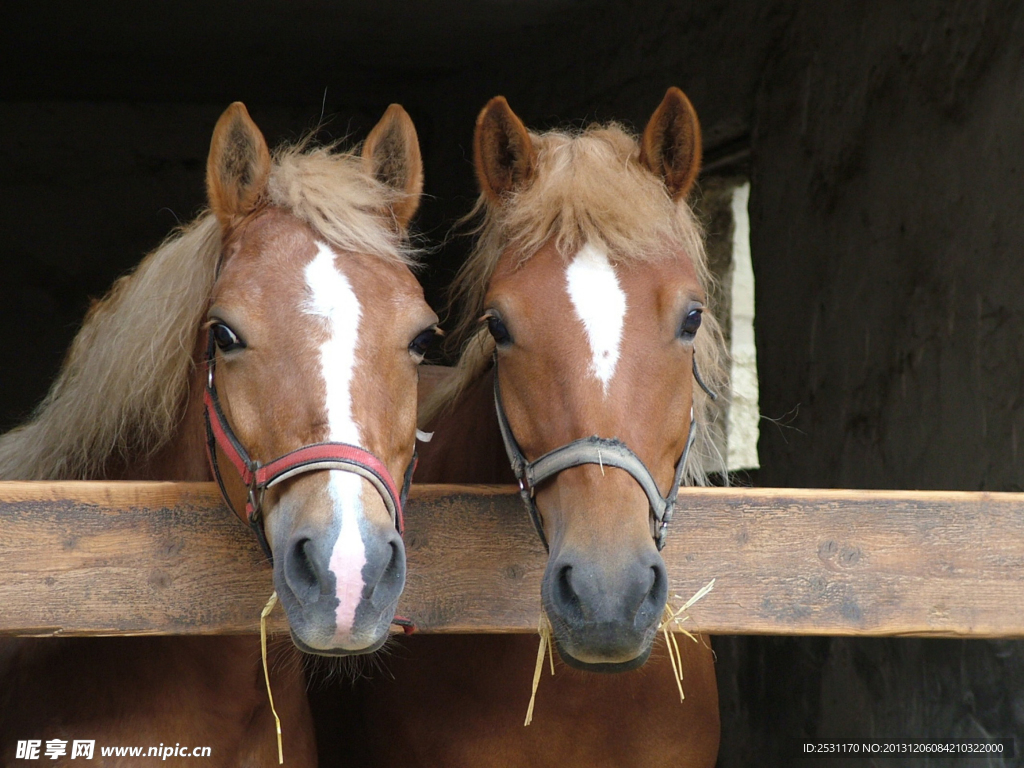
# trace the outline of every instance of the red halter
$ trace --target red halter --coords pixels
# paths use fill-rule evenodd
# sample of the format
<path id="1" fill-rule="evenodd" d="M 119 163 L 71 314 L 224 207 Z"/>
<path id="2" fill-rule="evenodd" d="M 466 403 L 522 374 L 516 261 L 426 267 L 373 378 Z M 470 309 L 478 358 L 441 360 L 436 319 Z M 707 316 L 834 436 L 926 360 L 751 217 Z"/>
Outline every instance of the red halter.
<path id="1" fill-rule="evenodd" d="M 287 479 L 303 473 L 324 470 L 340 470 L 359 475 L 371 483 L 381 496 L 400 534 L 404 531 L 403 508 L 407 497 L 416 463 L 416 451 L 405 473 L 403 486 L 400 493 L 383 460 L 363 448 L 345 443 L 329 442 L 306 445 L 263 464 L 252 459 L 237 438 L 223 414 L 214 382 L 215 343 L 211 329 L 208 345 L 206 363 L 208 373 L 204 399 L 204 411 L 207 434 L 207 453 L 211 469 L 227 506 L 253 529 L 268 558 L 272 561 L 272 555 L 262 524 L 262 503 L 265 490 Z M 234 467 L 243 483 L 249 490 L 244 513 L 235 509 L 225 488 L 217 458 L 218 446 Z"/>

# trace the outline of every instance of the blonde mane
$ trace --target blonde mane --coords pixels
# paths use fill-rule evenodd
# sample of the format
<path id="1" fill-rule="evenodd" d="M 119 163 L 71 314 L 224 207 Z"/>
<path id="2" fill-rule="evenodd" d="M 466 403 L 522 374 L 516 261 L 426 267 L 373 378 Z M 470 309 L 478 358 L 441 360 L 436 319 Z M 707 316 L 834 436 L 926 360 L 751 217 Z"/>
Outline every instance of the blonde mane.
<path id="1" fill-rule="evenodd" d="M 552 239 L 563 254 L 573 254 L 586 243 L 602 243 L 614 261 L 636 263 L 655 260 L 683 251 L 691 258 L 706 293 L 711 296 L 712 281 L 699 224 L 686 201 L 672 201 L 663 183 L 638 163 L 639 149 L 637 139 L 615 123 L 591 126 L 577 134 L 558 131 L 530 135 L 537 154 L 537 167 L 531 185 L 496 204 L 481 196 L 466 220 L 480 218 L 474 249 L 456 277 L 451 293 L 451 305 L 459 305 L 459 317 L 451 342 L 461 351 L 455 373 L 426 400 L 421 418 L 425 424 L 448 408 L 467 387 L 488 369 L 494 344 L 479 321 L 487 288 L 500 256 L 510 249 L 524 261 Z M 717 404 L 694 382 L 694 414 L 699 429 L 685 477 L 687 484 L 706 484 L 708 472 L 725 470 L 725 460 L 718 449 L 724 424 L 722 404 L 727 396 L 727 355 L 721 331 L 712 311 L 705 311 L 696 342 L 696 355 L 702 379 L 721 396 Z"/>
<path id="2" fill-rule="evenodd" d="M 179 426 L 188 397 L 198 331 L 207 311 L 222 246 L 222 233 L 214 215 L 206 211 L 190 224 L 174 232 L 131 273 L 117 280 L 107 296 L 93 305 L 70 348 L 55 383 L 28 422 L 0 437 L 0 480 L 100 479 L 113 460 L 126 464 L 143 460 L 168 442 Z M 304 141 L 276 151 L 267 192 L 268 203 L 286 209 L 310 225 L 319 236 L 341 249 L 369 253 L 391 262 L 410 265 L 416 260 L 405 233 L 385 216 L 399 194 L 370 175 L 357 151 L 335 152 L 333 146 L 308 149 Z"/>

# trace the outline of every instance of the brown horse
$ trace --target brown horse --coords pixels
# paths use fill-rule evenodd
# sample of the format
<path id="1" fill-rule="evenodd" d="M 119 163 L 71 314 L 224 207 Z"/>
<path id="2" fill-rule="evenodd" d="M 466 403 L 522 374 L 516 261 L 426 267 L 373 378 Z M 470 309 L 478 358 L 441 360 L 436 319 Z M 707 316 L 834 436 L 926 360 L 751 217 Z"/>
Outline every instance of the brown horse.
<path id="1" fill-rule="evenodd" d="M 386 759 L 431 766 L 709 766 L 715 764 L 719 735 L 717 690 L 710 647 L 682 641 L 686 699 L 680 704 L 667 655 L 660 651 L 647 662 L 671 585 L 659 551 L 679 482 L 700 483 L 712 458 L 716 411 L 702 385 L 724 387 L 724 355 L 721 334 L 705 303 L 709 277 L 700 233 L 686 200 L 700 165 L 700 130 L 693 108 L 680 90 L 670 89 L 638 141 L 616 125 L 590 127 L 579 135 L 529 133 L 500 96 L 484 108 L 475 127 L 475 166 L 482 193 L 476 209 L 483 217 L 476 248 L 455 283 L 466 310 L 457 334 L 465 341 L 459 367 L 448 377 L 437 377 L 421 411 L 436 435 L 421 459 L 418 482 L 509 482 L 511 458 L 542 540 L 550 546 L 541 599 L 566 669 L 542 681 L 532 726 L 522 728 L 538 646 L 535 636 L 410 638 L 389 663 L 395 680 L 378 682 L 366 705 L 395 737 L 378 744 Z M 619 672 L 604 676 L 576 670 Z"/>
<path id="2" fill-rule="evenodd" d="M 295 646 L 320 654 L 365 653 L 385 640 L 406 575 L 398 488 L 414 457 L 417 369 L 437 321 L 409 267 L 414 259 L 405 230 L 420 201 L 422 168 L 415 128 L 401 106 L 391 106 L 358 153 L 287 146 L 273 156 L 242 103 L 226 110 L 214 130 L 207 170 L 210 211 L 174 235 L 91 309 L 55 384 L 31 421 L 0 439 L 0 479 L 145 479 L 205 481 L 218 474 L 228 504 L 251 519 L 273 558 L 273 583 L 287 613 Z M 275 729 L 263 680 L 259 638 L 248 637 L 13 640 L 0 647 L 0 764 L 13 763 L 17 740 L 68 740 L 59 764 L 72 764 L 71 739 L 95 740 L 94 758 L 107 765 L 134 763 L 132 758 L 103 757 L 103 746 L 163 746 L 212 747 L 212 766 L 275 765 L 278 759 Z M 283 723 L 285 760 L 291 765 L 316 765 L 315 743 L 300 655 L 291 643 L 278 643 L 271 666 L 275 701 Z"/>

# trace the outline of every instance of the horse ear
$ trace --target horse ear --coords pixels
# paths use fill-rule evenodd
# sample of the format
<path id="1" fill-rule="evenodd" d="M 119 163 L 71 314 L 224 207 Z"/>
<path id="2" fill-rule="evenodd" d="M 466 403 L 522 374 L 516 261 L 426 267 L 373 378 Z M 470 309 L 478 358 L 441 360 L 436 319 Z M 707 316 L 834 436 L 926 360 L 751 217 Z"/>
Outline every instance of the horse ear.
<path id="1" fill-rule="evenodd" d="M 235 101 L 222 115 L 215 126 L 207 163 L 207 188 L 210 205 L 224 228 L 229 227 L 254 209 L 267 188 L 271 165 L 270 154 L 264 137 L 250 117 L 243 103 Z"/>
<path id="2" fill-rule="evenodd" d="M 423 167 L 418 138 L 413 122 L 406 111 L 399 104 L 391 104 L 365 141 L 362 152 L 363 161 L 372 175 L 397 193 L 395 200 L 391 205 L 395 220 L 402 229 L 406 228 L 419 206 L 423 185 Z"/>
<path id="3" fill-rule="evenodd" d="M 519 118 L 514 114 L 503 96 L 497 96 L 489 101 L 477 118 L 474 139 L 474 164 L 481 191 L 494 202 L 507 193 L 521 189 L 530 183 L 536 170 L 537 156 L 528 132 Z"/>
<path id="4" fill-rule="evenodd" d="M 692 104 L 680 89 L 671 86 L 645 128 L 641 143 L 640 162 L 663 180 L 673 200 L 687 196 L 700 170 L 702 149 L 700 125 Z"/>

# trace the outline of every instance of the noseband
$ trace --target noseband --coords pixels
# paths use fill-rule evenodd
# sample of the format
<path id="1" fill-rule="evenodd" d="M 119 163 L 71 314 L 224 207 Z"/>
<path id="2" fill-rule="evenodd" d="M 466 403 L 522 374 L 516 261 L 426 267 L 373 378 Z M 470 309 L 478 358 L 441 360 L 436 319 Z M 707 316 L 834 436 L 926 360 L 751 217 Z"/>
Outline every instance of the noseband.
<path id="1" fill-rule="evenodd" d="M 532 462 L 526 459 L 510 427 L 501 396 L 497 366 L 498 359 L 495 351 L 493 372 L 495 405 L 501 434 L 512 469 L 518 480 L 521 496 L 545 548 L 549 548 L 535 499 L 535 490 L 537 485 L 566 469 L 587 464 L 595 464 L 623 469 L 634 478 L 648 497 L 651 515 L 653 536 L 659 551 L 663 548 L 669 523 L 674 512 L 675 503 L 691 447 L 696 437 L 696 427 L 691 406 L 691 422 L 685 447 L 676 465 L 672 486 L 666 496 L 662 496 L 653 475 L 640 458 L 623 441 L 595 436 L 578 439 L 548 452 Z M 704 382 L 699 374 L 695 355 L 693 361 L 693 375 L 700 387 L 714 400 L 718 397 Z"/>
<path id="2" fill-rule="evenodd" d="M 237 438 L 222 411 L 214 381 L 215 361 L 215 341 L 211 330 L 209 334 L 206 363 L 208 373 L 204 398 L 204 409 L 207 437 L 207 453 L 211 469 L 227 506 L 244 522 L 252 528 L 268 559 L 274 560 L 263 526 L 263 500 L 266 489 L 300 474 L 324 470 L 338 470 L 355 474 L 369 481 L 381 496 L 400 535 L 404 530 L 403 512 L 416 463 L 416 452 L 406 471 L 400 493 L 383 460 L 363 448 L 341 442 L 326 442 L 306 445 L 265 463 L 253 460 Z M 249 490 L 244 513 L 234 508 L 224 484 L 217 458 L 218 446 L 234 467 L 243 483 Z"/>

